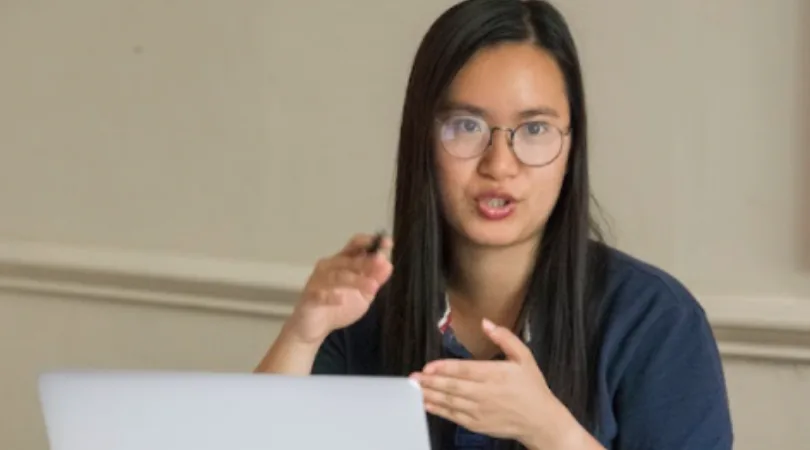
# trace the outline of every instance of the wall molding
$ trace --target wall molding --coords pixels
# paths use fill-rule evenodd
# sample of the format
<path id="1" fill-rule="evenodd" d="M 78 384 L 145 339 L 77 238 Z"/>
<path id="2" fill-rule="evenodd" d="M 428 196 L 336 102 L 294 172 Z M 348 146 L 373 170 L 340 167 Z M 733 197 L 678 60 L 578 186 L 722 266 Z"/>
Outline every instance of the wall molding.
<path id="1" fill-rule="evenodd" d="M 14 243 L 0 243 L 0 291 L 99 301 L 117 302 L 283 319 L 291 313 L 299 292 L 309 275 L 309 267 L 286 264 L 162 254 L 115 249 L 97 249 L 40 243 Z M 810 363 L 810 299 L 782 297 L 698 296 L 716 332 L 721 352 L 728 358 Z"/>
<path id="2" fill-rule="evenodd" d="M 121 250 L 78 247 L 41 243 L 14 243 L 0 243 L 0 291 L 13 291 L 62 297 L 145 304 L 164 307 L 201 310 L 277 318 L 287 317 L 292 311 L 299 290 L 309 275 L 307 268 L 282 264 Z"/>

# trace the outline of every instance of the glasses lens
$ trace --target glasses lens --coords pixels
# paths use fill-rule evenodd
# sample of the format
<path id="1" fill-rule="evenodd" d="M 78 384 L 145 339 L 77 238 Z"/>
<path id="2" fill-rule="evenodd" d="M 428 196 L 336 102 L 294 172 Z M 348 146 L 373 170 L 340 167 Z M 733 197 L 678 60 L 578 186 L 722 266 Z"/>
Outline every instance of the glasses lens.
<path id="1" fill-rule="evenodd" d="M 560 131 L 555 127 L 542 122 L 529 122 L 523 124 L 516 130 L 513 141 L 514 151 L 520 160 L 529 165 L 541 165 L 548 164 L 556 158 L 562 148 L 563 137 Z"/>
<path id="2" fill-rule="evenodd" d="M 464 158 L 468 158 L 476 156 L 484 150 L 489 141 L 489 128 L 485 121 L 480 118 L 469 116 L 454 116 L 443 121 L 440 130 L 440 138 L 442 145 L 447 152 L 457 157 Z"/>

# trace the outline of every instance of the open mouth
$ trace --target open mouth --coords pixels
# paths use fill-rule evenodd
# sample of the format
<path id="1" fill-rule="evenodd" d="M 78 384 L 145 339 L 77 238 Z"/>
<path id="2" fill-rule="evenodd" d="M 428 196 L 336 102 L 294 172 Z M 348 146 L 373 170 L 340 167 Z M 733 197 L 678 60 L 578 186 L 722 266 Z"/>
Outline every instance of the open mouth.
<path id="1" fill-rule="evenodd" d="M 498 220 L 503 219 L 511 215 L 515 208 L 516 202 L 510 198 L 502 197 L 488 197 L 486 198 L 479 198 L 477 205 L 479 214 L 483 217 L 490 220 Z"/>
<path id="2" fill-rule="evenodd" d="M 483 200 L 488 208 L 498 209 L 499 208 L 504 208 L 511 204 L 511 200 L 503 198 L 492 198 Z"/>

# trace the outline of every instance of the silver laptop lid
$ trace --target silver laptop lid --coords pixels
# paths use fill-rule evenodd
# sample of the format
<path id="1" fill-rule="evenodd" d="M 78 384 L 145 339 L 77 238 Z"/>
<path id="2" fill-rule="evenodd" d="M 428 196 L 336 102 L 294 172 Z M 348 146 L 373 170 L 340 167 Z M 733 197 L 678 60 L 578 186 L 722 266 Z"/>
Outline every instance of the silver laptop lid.
<path id="1" fill-rule="evenodd" d="M 315 449 L 380 450 L 430 450 L 427 425 L 419 386 L 405 378 L 328 376 L 288 377 L 279 375 L 151 372 L 56 372 L 42 375 L 40 379 L 40 397 L 51 450 L 299 450 Z"/>

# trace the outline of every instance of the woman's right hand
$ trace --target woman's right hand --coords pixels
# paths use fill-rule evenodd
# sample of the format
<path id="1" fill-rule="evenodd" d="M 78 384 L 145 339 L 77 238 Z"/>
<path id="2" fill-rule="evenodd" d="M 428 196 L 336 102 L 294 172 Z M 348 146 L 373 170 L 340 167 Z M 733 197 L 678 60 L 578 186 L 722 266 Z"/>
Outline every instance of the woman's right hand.
<path id="1" fill-rule="evenodd" d="M 301 297 L 285 327 L 300 342 L 318 346 L 330 332 L 350 325 L 358 320 L 367 312 L 379 289 L 390 278 L 393 268 L 387 256 L 392 246 L 391 238 L 384 237 L 377 253 L 368 254 L 367 249 L 375 237 L 371 235 L 357 235 L 337 254 L 319 261 L 306 284 Z"/>

